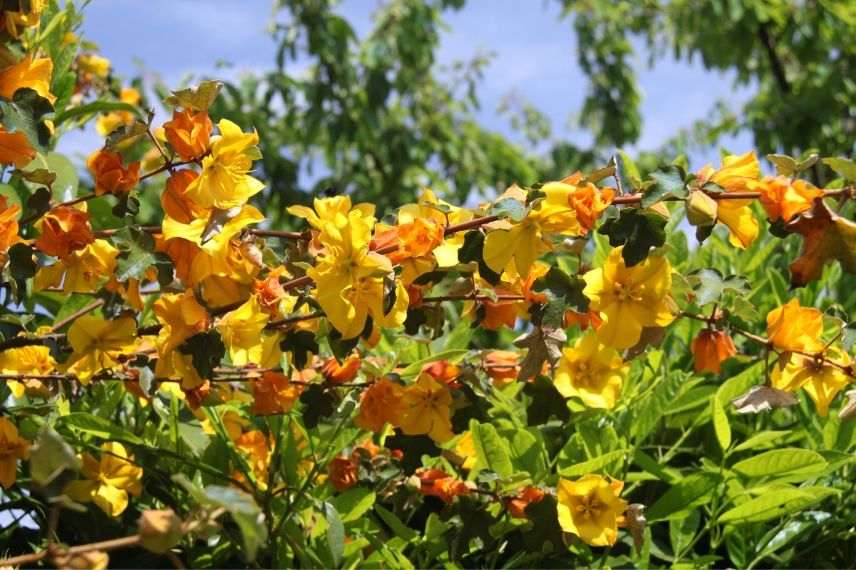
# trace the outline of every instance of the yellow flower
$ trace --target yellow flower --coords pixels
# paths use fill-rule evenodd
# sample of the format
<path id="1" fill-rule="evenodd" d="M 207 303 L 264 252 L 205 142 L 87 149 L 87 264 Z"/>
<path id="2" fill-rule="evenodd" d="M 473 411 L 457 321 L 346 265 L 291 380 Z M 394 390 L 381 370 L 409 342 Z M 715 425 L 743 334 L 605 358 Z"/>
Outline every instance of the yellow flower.
<path id="1" fill-rule="evenodd" d="M 617 539 L 618 520 L 627 508 L 627 502 L 618 497 L 624 487 L 622 481 L 609 481 L 598 475 L 586 475 L 575 481 L 560 479 L 557 486 L 557 507 L 559 524 L 564 532 L 575 534 L 588 544 L 594 546 L 613 546 Z"/>
<path id="2" fill-rule="evenodd" d="M 182 354 L 177 350 L 179 346 L 192 336 L 205 330 L 209 323 L 208 312 L 197 302 L 192 290 L 188 290 L 181 294 L 167 294 L 160 297 L 154 304 L 153 309 L 162 326 L 156 342 L 158 357 L 155 373 L 157 377 L 164 378 L 181 379 L 183 388 L 191 389 L 199 385 L 202 380 L 194 370 L 190 355 Z M 182 373 L 193 368 L 193 373 L 189 375 Z"/>
<path id="3" fill-rule="evenodd" d="M 477 453 L 473 439 L 472 432 L 468 430 L 461 435 L 455 445 L 454 452 L 464 460 L 460 468 L 467 470 L 471 470 L 477 464 Z"/>
<path id="4" fill-rule="evenodd" d="M 0 374 L 21 374 L 44 375 L 53 373 L 57 369 L 57 364 L 50 353 L 50 349 L 46 346 L 27 346 L 0 351 Z M 8 381 L 9 386 L 15 398 L 20 398 L 24 395 L 28 388 L 43 389 L 44 385 L 39 380 L 26 380 L 22 382 Z"/>
<path id="5" fill-rule="evenodd" d="M 643 327 L 666 326 L 674 320 L 673 301 L 669 295 L 671 284 L 671 266 L 665 257 L 651 256 L 631 268 L 625 266 L 619 246 L 611 251 L 603 267 L 587 272 L 583 277 L 586 283 L 584 294 L 590 301 L 590 310 L 598 312 L 603 320 L 597 332 L 598 340 L 617 349 L 629 348 L 639 341 Z"/>
<path id="6" fill-rule="evenodd" d="M 62 286 L 64 293 L 93 292 L 100 288 L 112 275 L 116 266 L 116 258 L 119 251 L 109 242 L 102 239 L 97 239 L 83 248 L 72 252 L 66 257 L 54 265 L 40 268 L 34 280 L 34 287 L 37 291 L 50 287 Z"/>
<path id="7" fill-rule="evenodd" d="M 320 229 L 319 241 L 327 248 L 316 265 L 306 272 L 316 282 L 317 300 L 332 325 L 346 338 L 352 338 L 362 334 L 368 315 L 372 316 L 374 324 L 383 327 L 397 327 L 404 323 L 409 299 L 405 288 L 398 279 L 395 283 L 395 301 L 389 311 L 385 310 L 386 295 L 384 278 L 392 274 L 392 263 L 384 256 L 368 250 L 375 217 L 366 214 L 367 210 L 359 206 L 350 210 L 350 200 L 327 199 L 316 201 L 316 213 L 301 207 L 292 207 L 289 212 L 305 217 L 312 226 Z"/>
<path id="8" fill-rule="evenodd" d="M 17 472 L 17 460 L 28 458 L 30 442 L 20 437 L 18 433 L 17 427 L 4 417 L 0 417 L 0 486 L 6 490 L 15 483 Z"/>
<path id="9" fill-rule="evenodd" d="M 41 96 L 53 103 L 56 97 L 50 93 L 50 84 L 53 68 L 53 64 L 50 58 L 33 58 L 32 55 L 27 55 L 20 61 L 0 71 L 0 97 L 11 100 L 18 89 L 27 88 L 34 90 Z"/>
<path id="10" fill-rule="evenodd" d="M 528 275 L 530 267 L 541 254 L 553 248 L 546 239 L 551 234 L 578 236 L 584 232 L 576 217 L 576 210 L 569 204 L 576 188 L 570 185 L 559 183 L 546 184 L 541 190 L 547 195 L 536 202 L 521 222 L 512 225 L 511 229 L 496 229 L 487 234 L 484 245 L 484 261 L 494 272 L 501 273 L 513 261 L 518 274 L 522 276 Z M 525 193 L 517 187 L 513 187 L 503 195 L 507 199 L 525 200 Z"/>
<path id="11" fill-rule="evenodd" d="M 754 152 L 750 151 L 742 155 L 730 155 L 723 158 L 722 165 L 719 170 L 715 170 L 709 165 L 702 168 L 696 175 L 700 187 L 711 181 L 728 192 L 742 192 L 749 191 L 751 183 L 760 179 L 760 166 Z M 759 225 L 752 212 L 750 207 L 752 200 L 732 199 L 718 200 L 718 220 L 727 226 L 730 232 L 729 240 L 734 246 L 742 248 L 748 247 L 756 238 L 759 232 Z"/>
<path id="12" fill-rule="evenodd" d="M 226 409 L 219 412 L 220 418 L 223 424 L 224 429 L 229 438 L 233 441 L 237 440 L 243 434 L 243 428 L 249 426 L 249 421 L 238 412 L 233 409 Z M 217 432 L 209 418 L 205 417 L 201 422 L 201 426 L 204 432 L 210 435 L 216 435 Z"/>
<path id="13" fill-rule="evenodd" d="M 269 313 L 263 310 L 256 296 L 251 296 L 245 303 L 235 310 L 228 313 L 218 322 L 216 326 L 228 350 L 233 365 L 240 366 L 252 363 L 262 367 L 270 367 L 278 365 L 280 354 L 278 347 L 278 334 L 262 334 L 269 321 Z"/>
<path id="14" fill-rule="evenodd" d="M 827 416 L 830 403 L 841 390 L 848 384 L 850 379 L 847 373 L 842 368 L 850 365 L 850 358 L 845 352 L 831 349 L 825 353 L 825 358 L 815 358 L 801 355 L 792 355 L 788 362 L 783 367 L 780 362 L 775 366 L 771 376 L 771 381 L 774 388 L 791 392 L 804 388 L 815 404 L 819 415 L 823 417 Z"/>
<path id="15" fill-rule="evenodd" d="M 113 111 L 100 115 L 96 121 L 96 130 L 100 136 L 106 136 L 113 132 L 116 128 L 122 125 L 129 125 L 133 123 L 135 119 L 134 114 L 128 111 Z M 126 103 L 132 105 L 138 105 L 142 96 L 137 89 L 128 87 L 120 90 L 120 102 Z"/>
<path id="16" fill-rule="evenodd" d="M 87 452 L 82 455 L 82 473 L 86 479 L 72 482 L 66 487 L 65 492 L 71 499 L 80 502 L 93 502 L 107 514 L 112 517 L 118 516 L 126 509 L 129 501 L 128 493 L 138 497 L 142 490 L 141 481 L 143 469 L 133 463 L 133 456 L 129 455 L 123 445 L 117 442 L 106 442 L 101 447 L 101 455 L 100 462 Z"/>
<path id="17" fill-rule="evenodd" d="M 21 29 L 38 26 L 40 22 L 40 16 L 46 5 L 46 0 L 29 0 L 28 5 L 28 10 L 10 10 L 4 9 L 0 17 L 4 20 L 3 23 L 9 35 L 15 38 L 19 36 Z M 22 2 L 19 7 L 23 8 L 26 5 Z"/>
<path id="18" fill-rule="evenodd" d="M 418 378 L 416 383 L 409 386 L 404 390 L 402 397 L 402 411 L 400 421 L 400 426 L 404 433 L 410 435 L 426 434 L 436 441 L 442 443 L 447 441 L 453 437 L 450 408 L 452 401 L 452 396 L 448 388 L 435 380 L 432 376 L 423 372 Z"/>
<path id="19" fill-rule="evenodd" d="M 621 390 L 624 377 L 629 369 L 615 349 L 599 343 L 596 334 L 589 333 L 578 339 L 573 348 L 565 348 L 557 370 L 554 382 L 557 389 L 564 397 L 578 397 L 588 407 L 610 409 L 614 407 Z"/>
<path id="20" fill-rule="evenodd" d="M 86 385 L 94 375 L 103 370 L 110 370 L 120 365 L 119 356 L 131 353 L 136 340 L 136 323 L 132 317 L 126 316 L 111 321 L 92 315 L 85 315 L 78 318 L 71 326 L 67 334 L 67 339 L 73 350 L 72 354 L 63 366 L 66 372 L 73 374 Z"/>
<path id="21" fill-rule="evenodd" d="M 218 211 L 210 210 L 186 224 L 166 216 L 162 224 L 164 245 L 162 249 L 168 253 L 176 265 L 177 274 L 187 285 L 195 286 L 211 275 L 232 276 L 237 272 L 241 272 L 242 257 L 233 241 L 247 226 L 264 220 L 264 216 L 255 208 L 249 205 L 244 205 L 237 214 L 228 218 L 217 231 L 211 229 L 218 225 Z"/>
<path id="22" fill-rule="evenodd" d="M 202 174 L 187 187 L 187 194 L 196 203 L 206 208 L 227 209 L 243 205 L 251 197 L 263 189 L 264 184 L 248 174 L 254 161 L 261 157 L 256 146 L 259 140 L 257 133 L 243 133 L 238 125 L 223 118 L 218 124 L 220 135 L 212 138 L 211 153 L 202 160 Z"/>
<path id="23" fill-rule="evenodd" d="M 106 78 L 110 72 L 111 63 L 109 59 L 100 56 L 96 54 L 82 54 L 78 56 L 77 61 L 79 69 L 83 72 L 89 74 L 102 78 Z"/>
<path id="24" fill-rule="evenodd" d="M 795 298 L 784 305 L 769 312 L 767 316 L 767 331 L 770 341 L 776 349 L 787 351 L 795 351 L 816 352 L 822 350 L 823 344 L 820 339 L 823 329 L 823 315 L 821 311 L 815 308 L 801 306 L 799 300 Z"/>

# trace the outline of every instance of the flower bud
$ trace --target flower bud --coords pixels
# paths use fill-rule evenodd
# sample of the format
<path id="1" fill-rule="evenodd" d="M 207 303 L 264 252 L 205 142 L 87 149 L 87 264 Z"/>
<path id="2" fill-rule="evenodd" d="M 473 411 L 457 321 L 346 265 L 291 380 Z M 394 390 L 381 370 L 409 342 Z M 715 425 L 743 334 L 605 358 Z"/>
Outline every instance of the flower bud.
<path id="1" fill-rule="evenodd" d="M 717 202 L 704 192 L 696 190 L 691 192 L 686 204 L 687 219 L 693 226 L 711 226 L 716 222 L 718 207 Z"/>
<path id="2" fill-rule="evenodd" d="M 155 553 L 163 553 L 178 544 L 182 537 L 181 521 L 174 511 L 168 510 L 145 510 L 138 521 L 139 528 L 140 542 L 143 547 Z"/>

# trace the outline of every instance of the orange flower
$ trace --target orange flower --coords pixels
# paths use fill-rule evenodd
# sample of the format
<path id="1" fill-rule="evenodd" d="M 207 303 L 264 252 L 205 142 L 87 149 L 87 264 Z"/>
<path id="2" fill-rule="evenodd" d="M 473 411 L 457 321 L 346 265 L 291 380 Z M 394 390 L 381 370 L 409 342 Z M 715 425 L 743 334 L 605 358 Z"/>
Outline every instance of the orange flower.
<path id="1" fill-rule="evenodd" d="M 245 456 L 256 480 L 257 486 L 263 490 L 267 488 L 268 471 L 271 453 L 267 438 L 260 430 L 251 430 L 243 434 L 234 441 L 235 445 L 240 452 Z M 235 476 L 240 481 L 245 480 L 241 473 Z"/>
<path id="2" fill-rule="evenodd" d="M 527 518 L 526 512 L 526 508 L 531 504 L 540 502 L 544 498 L 545 494 L 542 490 L 536 487 L 528 486 L 522 489 L 513 497 L 506 501 L 506 506 L 512 517 L 519 518 Z"/>
<path id="3" fill-rule="evenodd" d="M 824 195 L 824 191 L 803 180 L 793 180 L 784 176 L 768 177 L 758 182 L 752 182 L 748 187 L 761 193 L 760 200 L 770 220 L 775 221 L 781 218 L 786 222 L 790 221 L 796 215 L 811 208 L 812 204 L 815 199 Z"/>
<path id="4" fill-rule="evenodd" d="M 519 372 L 519 357 L 518 353 L 512 351 L 496 350 L 487 354 L 484 359 L 484 367 L 489 377 L 493 380 L 496 385 L 504 385 L 516 379 Z"/>
<path id="5" fill-rule="evenodd" d="M 596 330 L 600 325 L 603 322 L 598 313 L 590 311 L 582 313 L 572 310 L 567 310 L 564 314 L 564 327 L 568 328 L 572 326 L 579 326 L 581 331 L 585 331 L 590 325 Z"/>
<path id="6" fill-rule="evenodd" d="M 457 387 L 456 380 L 460 374 L 460 369 L 457 365 L 453 364 L 446 360 L 440 360 L 424 365 L 420 371 L 428 374 L 441 383 L 451 387 Z"/>
<path id="7" fill-rule="evenodd" d="M 23 168 L 33 160 L 37 153 L 30 144 L 25 134 L 21 132 L 9 133 L 0 125 L 0 164 L 9 165 L 13 165 L 19 169 Z"/>
<path id="8" fill-rule="evenodd" d="M 330 463 L 328 468 L 329 478 L 331 483 L 337 491 L 342 492 L 354 486 L 358 481 L 358 465 L 348 457 L 336 456 Z"/>
<path id="9" fill-rule="evenodd" d="M 394 426 L 399 425 L 404 387 L 384 377 L 362 392 L 359 412 L 355 420 L 356 425 L 361 428 L 379 433 L 387 422 Z"/>
<path id="10" fill-rule="evenodd" d="M 165 189 L 161 196 L 161 204 L 167 216 L 183 224 L 189 224 L 196 219 L 204 216 L 205 210 L 189 199 L 186 193 L 187 186 L 199 176 L 194 170 L 177 170 L 168 178 Z"/>
<path id="11" fill-rule="evenodd" d="M 0 196 L 0 254 L 4 254 L 11 246 L 20 241 L 20 238 L 18 234 L 19 226 L 17 219 L 21 210 L 19 205 L 7 206 L 7 201 L 6 196 Z"/>
<path id="12" fill-rule="evenodd" d="M 775 348 L 785 351 L 795 351 L 818 352 L 822 349 L 823 345 L 820 340 L 823 329 L 823 314 L 817 308 L 801 307 L 799 300 L 794 298 L 785 305 L 769 312 L 767 316 L 767 330 L 770 341 Z"/>
<path id="13" fill-rule="evenodd" d="M 36 247 L 45 254 L 61 258 L 65 258 L 75 251 L 83 249 L 94 241 L 94 237 L 87 212 L 70 206 L 57 206 L 44 215 L 40 222 L 40 234 L 35 243 Z"/>
<path id="14" fill-rule="evenodd" d="M 725 360 L 736 354 L 736 348 L 731 338 L 726 332 L 704 328 L 693 341 L 691 347 L 694 358 L 694 368 L 696 373 L 707 372 L 719 374 L 721 370 L 721 363 Z"/>
<path id="15" fill-rule="evenodd" d="M 361 359 L 359 353 L 354 353 L 347 357 L 341 365 L 335 357 L 328 358 L 323 366 L 321 371 L 327 382 L 334 384 L 340 384 L 349 382 L 355 378 L 359 370 L 361 363 Z"/>
<path id="16" fill-rule="evenodd" d="M 202 403 L 209 395 L 211 387 L 210 381 L 206 379 L 199 385 L 189 390 L 183 389 L 187 402 L 191 409 L 196 410 L 201 407 Z"/>
<path id="17" fill-rule="evenodd" d="M 282 288 L 281 277 L 287 277 L 288 273 L 284 266 L 280 266 L 270 270 L 265 278 L 255 280 L 253 284 L 253 290 L 259 300 L 261 307 L 271 313 L 278 313 L 280 302 L 290 295 Z"/>
<path id="18" fill-rule="evenodd" d="M 464 481 L 459 480 L 440 469 L 431 469 L 421 468 L 416 471 L 415 475 L 419 478 L 420 486 L 419 490 L 422 495 L 438 497 L 447 503 L 451 503 L 454 497 L 469 494 L 470 490 Z"/>
<path id="19" fill-rule="evenodd" d="M 615 192 L 612 188 L 599 188 L 592 183 L 587 183 L 582 186 L 577 186 L 581 178 L 581 173 L 576 173 L 561 182 L 577 187 L 568 199 L 569 205 L 574 208 L 577 220 L 582 230 L 583 235 L 593 229 L 600 215 L 612 202 Z"/>
<path id="20" fill-rule="evenodd" d="M 480 323 L 483 328 L 490 330 L 497 330 L 504 326 L 509 328 L 513 328 L 517 318 L 517 301 L 512 301 L 502 300 L 498 301 L 484 300 L 482 303 L 485 309 L 485 314 L 484 319 Z"/>
<path id="21" fill-rule="evenodd" d="M 172 147 L 183 160 L 188 161 L 201 156 L 207 152 L 210 144 L 210 134 L 213 128 L 213 124 L 206 112 L 186 110 L 181 111 L 175 110 L 173 114 L 173 119 L 163 125 L 166 137 Z"/>
<path id="22" fill-rule="evenodd" d="M 298 384 L 292 384 L 285 375 L 271 371 L 266 371 L 259 380 L 252 382 L 253 398 L 253 413 L 260 415 L 278 414 L 290 411 L 302 392 L 302 386 Z"/>
<path id="23" fill-rule="evenodd" d="M 533 287 L 536 281 L 548 273 L 550 267 L 547 263 L 535 262 L 526 278 L 521 280 L 522 290 L 523 295 L 527 303 L 546 303 L 548 300 L 547 294 L 534 291 Z"/>
<path id="24" fill-rule="evenodd" d="M 405 223 L 383 231 L 378 232 L 372 242 L 372 250 L 397 244 L 399 249 L 385 255 L 394 263 L 400 263 L 406 259 L 426 256 L 444 241 L 444 227 L 434 220 L 423 218 L 417 218 L 410 222 Z"/>
<path id="25" fill-rule="evenodd" d="M 140 162 L 135 162 L 125 167 L 120 154 L 103 149 L 92 154 L 87 161 L 87 166 L 95 181 L 95 193 L 100 196 L 107 193 L 118 194 L 123 194 L 128 192 L 138 184 L 139 178 Z"/>

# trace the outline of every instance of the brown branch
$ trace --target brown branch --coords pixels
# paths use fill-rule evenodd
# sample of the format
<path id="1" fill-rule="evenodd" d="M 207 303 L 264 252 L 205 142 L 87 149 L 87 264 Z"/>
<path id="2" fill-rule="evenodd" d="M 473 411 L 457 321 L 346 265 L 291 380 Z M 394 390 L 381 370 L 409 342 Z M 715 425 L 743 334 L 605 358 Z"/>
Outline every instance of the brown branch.
<path id="1" fill-rule="evenodd" d="M 0 560 L 0 566 L 5 567 L 13 567 L 34 564 L 44 559 L 50 555 L 55 558 L 57 555 L 66 556 L 71 556 L 83 554 L 95 551 L 108 551 L 140 545 L 141 539 L 139 534 L 129 536 L 81 545 L 71 547 L 65 550 L 55 547 L 49 550 L 47 549 L 33 553 Z"/>
<path id="2" fill-rule="evenodd" d="M 105 301 L 102 299 L 98 299 L 62 319 L 53 325 L 50 330 L 52 333 L 56 333 L 65 326 L 73 322 L 78 318 L 104 305 Z"/>

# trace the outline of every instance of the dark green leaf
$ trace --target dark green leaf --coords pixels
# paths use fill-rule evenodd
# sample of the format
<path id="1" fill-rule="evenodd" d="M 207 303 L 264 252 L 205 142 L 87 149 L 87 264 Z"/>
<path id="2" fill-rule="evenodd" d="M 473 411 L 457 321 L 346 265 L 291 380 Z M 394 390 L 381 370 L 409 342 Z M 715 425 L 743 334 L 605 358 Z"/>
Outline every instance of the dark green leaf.
<path id="1" fill-rule="evenodd" d="M 610 245 L 614 247 L 624 246 L 622 254 L 625 264 L 629 267 L 638 264 L 647 257 L 651 249 L 662 246 L 665 242 L 665 228 L 667 220 L 656 212 L 634 208 L 623 208 L 620 213 L 618 218 L 607 219 L 598 230 L 598 233 L 608 236 Z"/>

